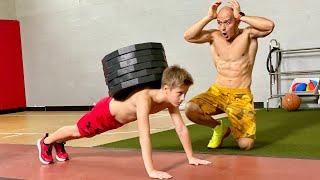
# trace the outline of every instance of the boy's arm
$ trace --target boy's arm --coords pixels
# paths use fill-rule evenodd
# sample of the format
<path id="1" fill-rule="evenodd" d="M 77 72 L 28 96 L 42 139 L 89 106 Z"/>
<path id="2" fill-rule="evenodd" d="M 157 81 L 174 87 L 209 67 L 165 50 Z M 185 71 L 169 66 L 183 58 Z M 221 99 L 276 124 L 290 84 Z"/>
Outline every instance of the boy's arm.
<path id="1" fill-rule="evenodd" d="M 151 101 L 148 97 L 141 94 L 142 95 L 138 95 L 136 103 L 137 119 L 139 134 L 139 138 L 142 154 L 143 161 L 147 172 L 150 177 L 153 178 L 158 178 L 160 179 L 169 178 L 173 177 L 171 175 L 165 172 L 155 170 L 153 165 L 152 156 L 152 150 L 150 136 L 149 111 L 150 112 L 151 105 Z"/>
<path id="2" fill-rule="evenodd" d="M 171 107 L 167 109 L 169 110 L 169 112 L 175 126 L 176 133 L 177 133 L 184 149 L 189 162 L 189 164 L 199 165 L 202 164 L 210 164 L 211 162 L 204 160 L 198 159 L 193 156 L 193 154 L 191 142 L 189 135 L 188 130 L 184 123 L 179 110 L 177 107 Z"/>
<path id="3" fill-rule="evenodd" d="M 172 107 L 173 108 L 168 108 L 169 112 L 175 126 L 176 133 L 177 133 L 180 140 L 187 156 L 188 160 L 192 157 L 193 157 L 193 153 L 192 148 L 191 141 L 189 137 L 189 133 L 182 119 L 180 112 L 178 108 Z"/>

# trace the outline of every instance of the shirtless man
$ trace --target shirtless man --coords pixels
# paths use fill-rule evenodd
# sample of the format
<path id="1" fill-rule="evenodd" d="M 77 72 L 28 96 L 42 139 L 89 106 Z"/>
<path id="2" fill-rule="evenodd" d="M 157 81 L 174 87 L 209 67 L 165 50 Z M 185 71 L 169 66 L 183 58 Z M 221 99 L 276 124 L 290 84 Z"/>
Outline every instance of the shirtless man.
<path id="1" fill-rule="evenodd" d="M 254 142 L 256 129 L 255 112 L 253 104 L 253 98 L 250 88 L 252 80 L 252 71 L 258 46 L 257 38 L 268 36 L 273 31 L 274 23 L 266 18 L 253 16 L 247 16 L 241 12 L 239 3 L 235 0 L 231 0 L 230 6 L 223 6 L 217 14 L 217 9 L 222 4 L 220 0 L 211 5 L 207 15 L 188 29 L 184 35 L 185 40 L 192 43 L 209 43 L 213 57 L 213 61 L 217 70 L 217 77 L 215 83 L 210 87 L 208 91 L 200 94 L 194 97 L 187 103 L 185 112 L 188 118 L 193 122 L 213 128 L 213 135 L 208 145 L 208 148 L 220 148 L 224 139 L 231 133 L 237 141 L 240 148 L 246 150 L 252 149 Z M 231 123 L 230 129 L 222 120 L 214 120 L 212 116 L 224 112 L 226 113 Z M 217 18 L 218 29 L 214 29 L 204 30 L 205 25 Z M 243 29 L 238 28 L 241 21 L 250 25 Z"/>

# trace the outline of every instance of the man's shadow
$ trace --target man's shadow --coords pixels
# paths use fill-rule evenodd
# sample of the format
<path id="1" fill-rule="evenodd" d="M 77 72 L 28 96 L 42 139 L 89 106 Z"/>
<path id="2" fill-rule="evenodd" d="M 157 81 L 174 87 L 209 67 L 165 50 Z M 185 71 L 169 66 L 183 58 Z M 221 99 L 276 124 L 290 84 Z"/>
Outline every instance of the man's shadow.
<path id="1" fill-rule="evenodd" d="M 258 149 L 278 142 L 288 137 L 292 136 L 295 132 L 299 131 L 303 131 L 303 130 L 316 125 L 320 123 L 319 118 L 320 114 L 320 110 L 316 110 L 308 109 L 289 112 L 282 110 L 271 110 L 269 111 L 263 110 L 257 113 L 257 139 L 255 143 L 255 148 Z"/>
<path id="2" fill-rule="evenodd" d="M 275 110 L 271 109 L 270 111 L 262 110 L 257 111 L 257 118 L 256 116 L 257 125 L 256 138 L 254 146 L 253 151 L 258 150 L 276 143 L 292 135 L 297 131 L 302 131 L 316 125 L 320 123 L 319 119 L 320 115 L 320 110 L 316 110 L 308 109 L 289 112 L 282 110 L 277 109 Z M 192 143 L 196 150 L 204 152 L 224 152 L 226 153 L 231 152 L 231 153 L 235 150 L 239 150 L 237 143 L 231 136 L 224 140 L 223 146 L 221 149 L 209 150 L 206 147 L 212 135 L 212 129 L 198 125 L 194 125 L 189 128 L 192 136 Z M 223 120 L 229 121 L 225 117 Z"/>

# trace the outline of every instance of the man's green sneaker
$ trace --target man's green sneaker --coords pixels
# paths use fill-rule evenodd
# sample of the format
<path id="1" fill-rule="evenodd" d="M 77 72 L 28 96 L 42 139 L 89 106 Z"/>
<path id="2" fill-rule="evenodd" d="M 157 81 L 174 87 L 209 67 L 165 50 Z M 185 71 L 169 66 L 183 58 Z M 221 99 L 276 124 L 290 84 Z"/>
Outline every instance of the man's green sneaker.
<path id="1" fill-rule="evenodd" d="M 229 127 L 222 122 L 222 120 L 216 120 L 221 123 L 219 124 L 221 125 L 217 125 L 214 129 L 213 127 L 213 133 L 212 137 L 207 146 L 209 148 L 220 148 L 222 146 L 223 142 L 224 139 L 229 136 L 231 131 Z"/>

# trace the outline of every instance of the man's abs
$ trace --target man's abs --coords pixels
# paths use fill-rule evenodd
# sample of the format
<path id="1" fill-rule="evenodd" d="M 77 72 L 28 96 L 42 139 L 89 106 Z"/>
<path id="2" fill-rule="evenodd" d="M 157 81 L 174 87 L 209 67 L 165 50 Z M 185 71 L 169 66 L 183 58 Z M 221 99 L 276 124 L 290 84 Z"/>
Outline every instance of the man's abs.
<path id="1" fill-rule="evenodd" d="M 251 82 L 251 76 L 245 76 L 241 77 L 233 78 L 222 76 L 218 74 L 218 75 L 216 79 L 215 84 L 216 84 L 223 87 L 234 88 L 249 88 L 250 90 Z"/>
<path id="2" fill-rule="evenodd" d="M 239 57 L 239 58 L 235 60 L 231 59 L 227 60 L 220 59 L 219 57 L 216 57 L 215 62 L 216 69 L 218 74 L 216 79 L 216 83 L 220 85 L 225 87 L 236 88 L 249 88 L 251 84 L 252 76 L 253 61 L 247 56 L 243 56 L 245 57 Z"/>
<path id="3" fill-rule="evenodd" d="M 252 71 L 257 50 L 257 40 L 251 40 L 245 37 L 245 34 L 241 34 L 232 42 L 226 42 L 222 39 L 218 38 L 216 40 L 211 46 L 213 56 L 213 60 L 218 73 L 216 81 L 217 84 L 225 87 L 236 88 L 250 88 L 251 83 L 252 79 Z"/>

